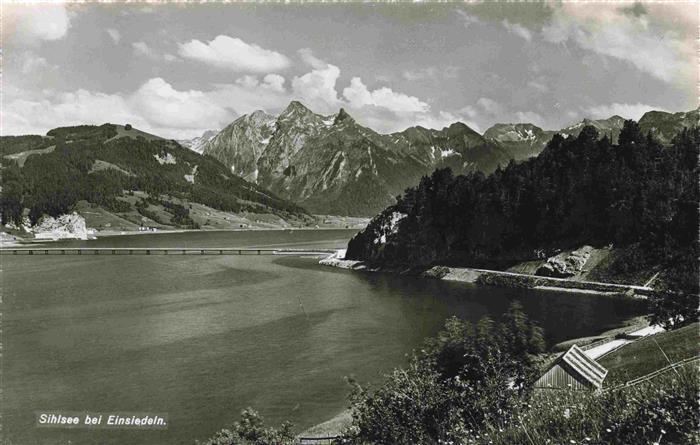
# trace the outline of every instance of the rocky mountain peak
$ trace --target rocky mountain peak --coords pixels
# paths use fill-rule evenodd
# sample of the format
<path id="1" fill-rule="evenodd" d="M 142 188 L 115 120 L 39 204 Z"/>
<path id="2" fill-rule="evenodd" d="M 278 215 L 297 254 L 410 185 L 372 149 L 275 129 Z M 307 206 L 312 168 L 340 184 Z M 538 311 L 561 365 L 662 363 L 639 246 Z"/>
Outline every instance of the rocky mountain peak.
<path id="1" fill-rule="evenodd" d="M 280 119 L 295 115 L 313 114 L 311 110 L 310 110 L 299 101 L 294 100 L 290 102 L 290 103 L 280 115 L 279 117 Z"/>
<path id="2" fill-rule="evenodd" d="M 273 120 L 276 118 L 262 110 L 256 110 L 249 115 L 249 119 L 256 122 L 262 122 L 266 121 Z"/>
<path id="3" fill-rule="evenodd" d="M 463 133 L 476 133 L 475 131 L 465 124 L 461 122 L 456 122 L 447 127 L 447 134 L 451 134 L 451 135 Z"/>
<path id="4" fill-rule="evenodd" d="M 344 108 L 341 108 L 336 116 L 334 121 L 334 125 L 336 125 L 343 122 L 354 122 L 354 119 L 346 112 Z"/>
<path id="5" fill-rule="evenodd" d="M 178 140 L 177 142 L 184 147 L 201 154 L 203 151 L 207 143 L 217 136 L 220 130 L 206 130 L 201 136 L 190 139 Z"/>

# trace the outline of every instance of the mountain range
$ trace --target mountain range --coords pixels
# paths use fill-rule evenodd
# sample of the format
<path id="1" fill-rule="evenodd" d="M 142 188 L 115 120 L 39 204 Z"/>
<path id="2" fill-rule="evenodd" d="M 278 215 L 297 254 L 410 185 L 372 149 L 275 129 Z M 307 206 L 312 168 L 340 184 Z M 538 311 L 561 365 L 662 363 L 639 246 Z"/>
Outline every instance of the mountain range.
<path id="1" fill-rule="evenodd" d="M 205 145 L 213 138 L 218 135 L 219 131 L 217 130 L 207 130 L 200 136 L 192 139 L 178 140 L 176 141 L 184 147 L 196 152 L 197 153 L 202 154 Z"/>
<path id="2" fill-rule="evenodd" d="M 2 178 L 2 213 L 5 220 L 20 221 L 24 215 L 35 221 L 43 214 L 58 216 L 82 206 L 83 214 L 94 216 L 103 227 L 192 227 L 215 228 L 313 225 L 320 220 L 309 215 L 370 216 L 395 203 L 396 197 L 437 169 L 449 166 L 455 174 L 478 171 L 488 174 L 514 160 L 520 162 L 538 155 L 557 132 L 573 139 L 588 125 L 616 142 L 625 120 L 618 116 L 596 121 L 587 120 L 555 132 L 544 130 L 530 123 L 497 124 L 480 134 L 459 121 L 440 130 L 417 127 L 383 135 L 359 123 L 343 109 L 332 115 L 319 115 L 295 101 L 276 117 L 260 110 L 240 117 L 219 132 L 212 130 L 190 141 L 167 140 L 126 125 L 106 124 L 56 128 L 43 135 L 3 136 L 0 163 Z M 683 127 L 698 126 L 700 110 L 679 113 L 649 112 L 639 120 L 642 133 L 650 133 L 666 146 Z"/>
<path id="3" fill-rule="evenodd" d="M 496 124 L 480 134 L 459 121 L 439 130 L 417 126 L 392 134 L 381 134 L 359 124 L 343 108 L 335 115 L 317 115 L 298 101 L 294 101 L 278 117 L 261 111 L 241 116 L 214 136 L 209 132 L 194 140 L 180 142 L 219 160 L 234 173 L 308 209 L 313 213 L 364 216 L 372 215 L 394 202 L 395 197 L 437 168 L 449 167 L 457 174 L 469 171 L 479 171 L 488 174 L 512 160 L 521 161 L 538 155 L 555 134 L 576 137 L 585 126 L 592 126 L 615 143 L 625 120 L 619 116 L 598 120 L 585 119 L 581 122 L 556 131 L 545 130 L 531 123 Z M 638 121 L 643 132 L 652 132 L 663 144 L 669 144 L 672 137 L 684 126 L 697 125 L 700 114 L 699 109 L 684 113 L 648 112 Z"/>

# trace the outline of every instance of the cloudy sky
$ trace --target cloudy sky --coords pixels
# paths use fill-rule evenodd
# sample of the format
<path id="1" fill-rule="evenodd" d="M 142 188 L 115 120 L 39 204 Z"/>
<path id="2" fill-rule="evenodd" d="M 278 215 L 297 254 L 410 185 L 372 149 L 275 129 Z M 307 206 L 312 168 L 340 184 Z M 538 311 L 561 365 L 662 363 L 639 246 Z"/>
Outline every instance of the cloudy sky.
<path id="1" fill-rule="evenodd" d="M 44 133 L 53 127 L 89 123 L 127 123 L 169 138 L 193 138 L 208 129 L 220 129 L 238 116 L 260 108 L 276 114 L 295 98 L 316 112 L 330 115 L 344 106 L 358 121 L 384 133 L 416 125 L 439 128 L 459 120 L 482 132 L 495 122 L 530 122 L 552 130 L 588 118 L 606 118 L 614 114 L 636 119 L 649 109 L 684 111 L 698 107 L 698 3 L 607 3 L 521 4 L 450 4 L 320 5 L 220 4 L 178 5 L 77 4 L 3 5 L 2 134 Z"/>

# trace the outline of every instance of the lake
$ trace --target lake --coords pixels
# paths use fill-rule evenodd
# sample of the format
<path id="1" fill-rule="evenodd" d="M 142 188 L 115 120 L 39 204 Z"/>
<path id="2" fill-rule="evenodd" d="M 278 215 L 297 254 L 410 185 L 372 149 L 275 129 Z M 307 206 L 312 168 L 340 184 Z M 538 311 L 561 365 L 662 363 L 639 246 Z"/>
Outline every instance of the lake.
<path id="1" fill-rule="evenodd" d="M 290 419 L 299 431 L 328 419 L 344 409 L 349 388 L 344 379 L 348 375 L 362 382 L 378 382 L 383 374 L 406 362 L 406 354 L 420 346 L 424 338 L 436 333 L 450 314 L 474 321 L 487 314 L 498 318 L 513 300 L 521 301 L 527 313 L 544 327 L 548 344 L 601 332 L 643 312 L 639 304 L 619 298 L 519 289 L 481 288 L 466 284 L 343 270 L 320 266 L 316 258 L 285 256 L 34 256 L 2 257 L 3 433 L 7 444 L 192 444 L 231 424 L 245 407 L 254 407 L 273 425 Z M 64 241 L 51 246 L 135 247 L 285 247 L 342 248 L 354 232 L 347 230 L 207 232 L 106 237 L 92 241 Z M 155 431 L 41 429 L 34 426 L 34 412 L 39 410 L 152 412 L 169 414 L 168 429 Z"/>

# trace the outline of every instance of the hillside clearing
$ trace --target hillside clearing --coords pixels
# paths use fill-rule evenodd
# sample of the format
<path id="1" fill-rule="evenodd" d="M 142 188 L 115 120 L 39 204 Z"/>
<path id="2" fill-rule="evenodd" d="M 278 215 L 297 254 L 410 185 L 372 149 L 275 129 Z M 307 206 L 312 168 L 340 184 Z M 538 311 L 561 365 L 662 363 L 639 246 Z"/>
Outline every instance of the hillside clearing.
<path id="1" fill-rule="evenodd" d="M 610 371 L 606 380 L 607 385 L 622 383 L 647 374 L 683 359 L 692 357 L 698 353 L 698 335 L 699 323 L 694 323 L 688 326 L 679 329 L 650 336 L 625 346 L 603 357 L 599 362 L 603 366 Z"/>

